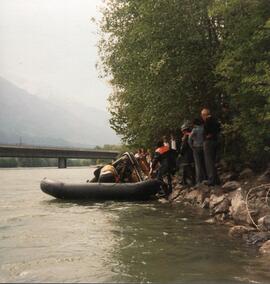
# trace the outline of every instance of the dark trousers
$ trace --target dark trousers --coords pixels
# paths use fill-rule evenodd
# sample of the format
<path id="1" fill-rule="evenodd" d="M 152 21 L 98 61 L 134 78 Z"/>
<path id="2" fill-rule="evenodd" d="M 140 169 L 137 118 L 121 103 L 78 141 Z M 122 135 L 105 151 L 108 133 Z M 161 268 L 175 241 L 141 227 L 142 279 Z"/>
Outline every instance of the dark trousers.
<path id="1" fill-rule="evenodd" d="M 183 165 L 182 166 L 182 184 L 184 185 L 188 185 L 193 186 L 195 183 L 195 173 L 193 164 L 185 164 Z"/>
<path id="2" fill-rule="evenodd" d="M 218 179 L 216 165 L 217 144 L 217 141 L 215 140 L 206 140 L 203 145 L 204 155 L 206 170 L 208 181 L 210 184 L 214 185 L 218 183 Z"/>
<path id="3" fill-rule="evenodd" d="M 166 195 L 168 195 L 172 193 L 172 177 L 170 173 L 165 173 L 161 170 L 158 170 L 157 177 L 158 180 L 162 181 L 163 185 L 163 189 Z M 167 185 L 164 181 L 164 177 L 167 177 Z"/>
<path id="4" fill-rule="evenodd" d="M 196 181 L 197 184 L 201 183 L 202 181 L 206 179 L 206 171 L 205 167 L 204 154 L 203 147 L 194 147 L 193 149 L 193 153 L 195 165 Z"/>

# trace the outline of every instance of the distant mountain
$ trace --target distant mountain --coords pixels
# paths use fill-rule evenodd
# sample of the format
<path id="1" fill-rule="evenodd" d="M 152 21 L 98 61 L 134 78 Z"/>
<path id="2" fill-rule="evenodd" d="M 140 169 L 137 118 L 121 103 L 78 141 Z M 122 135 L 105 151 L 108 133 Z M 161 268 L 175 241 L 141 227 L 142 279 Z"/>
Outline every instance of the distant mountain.
<path id="1" fill-rule="evenodd" d="M 120 139 L 109 126 L 109 115 L 104 111 L 78 104 L 64 103 L 66 104 L 55 103 L 42 99 L 30 94 L 24 90 L 19 88 L 10 82 L 0 77 L 0 143 L 11 143 L 15 144 L 21 142 L 27 144 L 55 146 L 64 146 L 91 147 L 96 145 L 113 144 L 120 144 Z"/>

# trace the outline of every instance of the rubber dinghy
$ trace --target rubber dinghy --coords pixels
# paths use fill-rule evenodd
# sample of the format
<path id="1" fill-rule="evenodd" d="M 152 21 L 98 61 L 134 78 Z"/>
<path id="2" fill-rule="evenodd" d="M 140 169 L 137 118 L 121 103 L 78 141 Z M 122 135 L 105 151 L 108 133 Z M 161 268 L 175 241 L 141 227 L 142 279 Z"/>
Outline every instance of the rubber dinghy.
<path id="1" fill-rule="evenodd" d="M 160 189 L 161 183 L 157 180 L 150 180 L 142 181 L 134 183 L 102 183 L 68 184 L 61 182 L 50 180 L 46 178 L 41 181 L 40 187 L 43 192 L 52 196 L 56 198 L 72 200 L 123 200 L 130 201 L 147 200 L 154 196 Z"/>

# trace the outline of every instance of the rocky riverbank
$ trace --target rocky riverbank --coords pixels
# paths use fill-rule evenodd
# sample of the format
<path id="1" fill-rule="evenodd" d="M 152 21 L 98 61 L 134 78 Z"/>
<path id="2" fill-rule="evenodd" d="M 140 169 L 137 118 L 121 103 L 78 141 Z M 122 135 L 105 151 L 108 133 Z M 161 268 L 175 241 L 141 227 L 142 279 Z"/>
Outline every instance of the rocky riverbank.
<path id="1" fill-rule="evenodd" d="M 209 218 L 206 222 L 215 224 L 223 224 L 228 225 L 228 233 L 231 238 L 241 238 L 249 245 L 256 245 L 259 249 L 261 253 L 270 256 L 270 166 L 263 174 L 256 176 L 252 170 L 248 168 L 237 174 L 226 172 L 220 175 L 223 186 L 208 187 L 205 184 L 198 187 L 185 187 L 179 184 L 179 177 L 175 177 L 173 181 L 173 193 L 169 196 L 168 200 L 161 199 L 160 202 L 164 202 L 179 203 L 188 206 L 198 207 L 208 211 Z"/>

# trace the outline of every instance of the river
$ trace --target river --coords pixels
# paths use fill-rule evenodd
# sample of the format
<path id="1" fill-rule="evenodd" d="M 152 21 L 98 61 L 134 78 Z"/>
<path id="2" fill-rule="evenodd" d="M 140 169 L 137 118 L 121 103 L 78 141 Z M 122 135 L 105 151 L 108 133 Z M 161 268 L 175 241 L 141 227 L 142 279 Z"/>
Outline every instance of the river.
<path id="1" fill-rule="evenodd" d="M 144 203 L 130 203 L 108 202 L 101 203 L 87 202 L 68 202 L 54 199 L 40 191 L 39 184 L 41 179 L 46 177 L 67 182 L 83 182 L 92 176 L 93 169 L 83 168 L 58 169 L 54 168 L 26 168 L 22 169 L 0 169 L 0 282 L 139 282 L 143 283 L 160 282 L 197 283 L 270 283 L 270 265 L 258 253 L 254 248 L 248 247 L 240 241 L 229 239 L 226 227 L 203 223 L 208 218 L 201 213 L 185 209 L 179 205 L 161 204 L 155 201 Z"/>

